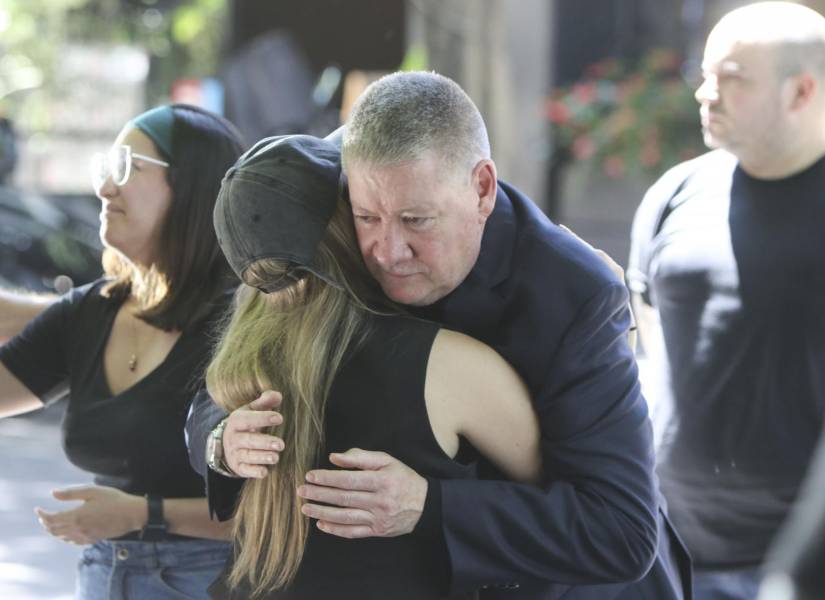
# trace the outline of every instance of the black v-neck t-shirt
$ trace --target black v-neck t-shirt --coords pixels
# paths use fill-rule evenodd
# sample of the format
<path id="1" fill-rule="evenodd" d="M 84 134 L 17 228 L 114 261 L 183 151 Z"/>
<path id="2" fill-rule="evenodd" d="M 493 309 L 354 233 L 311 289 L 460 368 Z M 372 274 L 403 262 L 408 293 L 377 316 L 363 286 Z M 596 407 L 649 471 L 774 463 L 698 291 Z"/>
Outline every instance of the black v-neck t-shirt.
<path id="1" fill-rule="evenodd" d="M 68 393 L 69 399 L 63 426 L 63 445 L 69 460 L 78 467 L 93 474 L 95 483 L 139 495 L 150 493 L 168 497 L 204 497 L 204 482 L 189 464 L 184 435 L 184 425 L 191 400 L 201 383 L 213 342 L 214 322 L 225 311 L 226 303 L 215 306 L 211 318 L 182 333 L 162 363 L 135 384 L 118 394 L 111 393 L 104 371 L 103 355 L 114 321 L 124 299 L 106 298 L 100 292 L 106 281 L 99 280 L 85 286 L 73 289 L 28 324 L 24 330 L 0 348 L 0 360 L 13 375 L 44 402 L 50 402 Z"/>

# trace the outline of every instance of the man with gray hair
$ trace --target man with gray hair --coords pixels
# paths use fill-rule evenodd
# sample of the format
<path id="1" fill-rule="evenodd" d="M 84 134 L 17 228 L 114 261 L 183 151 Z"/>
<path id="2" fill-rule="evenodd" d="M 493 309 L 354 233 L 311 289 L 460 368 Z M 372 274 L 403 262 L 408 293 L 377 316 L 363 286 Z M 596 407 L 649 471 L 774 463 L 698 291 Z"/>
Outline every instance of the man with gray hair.
<path id="1" fill-rule="evenodd" d="M 628 273 L 642 340 L 652 368 L 668 375 L 662 398 L 654 398 L 666 414 L 658 456 L 658 471 L 670 514 L 694 558 L 696 600 L 755 598 L 766 550 L 797 495 L 825 417 L 825 238 L 822 234 L 825 209 L 825 19 L 812 10 L 790 2 L 760 2 L 727 13 L 708 36 L 703 63 L 703 82 L 696 92 L 705 143 L 714 151 L 671 169 L 648 191 L 635 217 Z"/>
<path id="2" fill-rule="evenodd" d="M 326 533 L 351 538 L 406 535 L 427 536 L 439 551 L 432 564 L 443 566 L 444 593 L 454 597 L 508 598 L 625 599 L 675 600 L 689 597 L 689 564 L 660 509 L 653 467 L 652 433 L 627 337 L 630 320 L 626 288 L 588 246 L 550 222 L 528 198 L 497 178 L 484 123 L 475 105 L 455 82 L 433 73 L 396 73 L 373 83 L 356 103 L 344 134 L 342 154 L 357 236 L 365 264 L 389 298 L 408 307 L 411 313 L 465 333 L 491 345 L 514 366 L 528 385 L 541 424 L 544 483 L 539 487 L 509 482 L 489 464 L 478 465 L 484 480 L 468 482 L 426 479 L 386 453 L 356 449 L 330 458 L 339 470 L 315 470 L 296 492 L 306 501 L 302 510 Z M 290 415 L 275 415 L 279 396 L 269 391 L 246 408 L 233 412 L 216 430 L 224 460 L 222 470 L 248 477 L 261 477 L 276 459 L 282 441 L 256 432 L 268 423 Z M 220 499 L 222 486 L 232 485 L 212 471 L 209 475 L 210 499 L 229 516 L 232 503 Z M 197 463 L 204 433 L 190 428 L 193 462 Z M 461 460 L 476 460 L 474 451 L 462 443 Z"/>

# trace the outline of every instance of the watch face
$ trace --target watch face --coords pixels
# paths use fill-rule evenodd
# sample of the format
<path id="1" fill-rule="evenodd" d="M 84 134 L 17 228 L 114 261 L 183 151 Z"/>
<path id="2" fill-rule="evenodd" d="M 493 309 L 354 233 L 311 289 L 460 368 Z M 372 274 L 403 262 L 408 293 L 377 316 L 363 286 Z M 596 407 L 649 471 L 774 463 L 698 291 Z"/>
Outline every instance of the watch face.
<path id="1" fill-rule="evenodd" d="M 207 439 L 206 449 L 207 463 L 209 467 L 214 469 L 218 462 L 219 458 L 216 451 L 218 447 L 217 441 L 211 434 Z"/>

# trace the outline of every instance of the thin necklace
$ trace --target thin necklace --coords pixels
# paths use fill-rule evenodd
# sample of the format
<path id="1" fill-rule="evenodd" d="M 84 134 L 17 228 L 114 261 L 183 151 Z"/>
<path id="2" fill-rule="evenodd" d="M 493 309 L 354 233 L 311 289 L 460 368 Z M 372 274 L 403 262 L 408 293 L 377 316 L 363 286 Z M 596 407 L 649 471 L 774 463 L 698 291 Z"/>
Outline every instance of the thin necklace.
<path id="1" fill-rule="evenodd" d="M 133 373 L 136 371 L 138 363 L 139 343 L 135 321 L 136 317 L 129 312 L 127 312 L 127 318 L 129 318 L 132 331 L 133 350 L 128 362 L 128 370 Z"/>

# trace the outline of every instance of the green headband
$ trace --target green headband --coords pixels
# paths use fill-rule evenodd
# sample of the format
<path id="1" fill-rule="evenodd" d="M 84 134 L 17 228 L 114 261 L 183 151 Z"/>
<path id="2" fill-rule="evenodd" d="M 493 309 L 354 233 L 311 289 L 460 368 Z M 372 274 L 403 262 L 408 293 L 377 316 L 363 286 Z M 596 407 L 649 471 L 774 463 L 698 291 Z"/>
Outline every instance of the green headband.
<path id="1" fill-rule="evenodd" d="M 168 159 L 172 159 L 172 131 L 175 118 L 172 107 L 167 105 L 155 108 L 141 114 L 131 120 L 129 124 L 143 132 L 150 137 L 160 151 Z"/>

